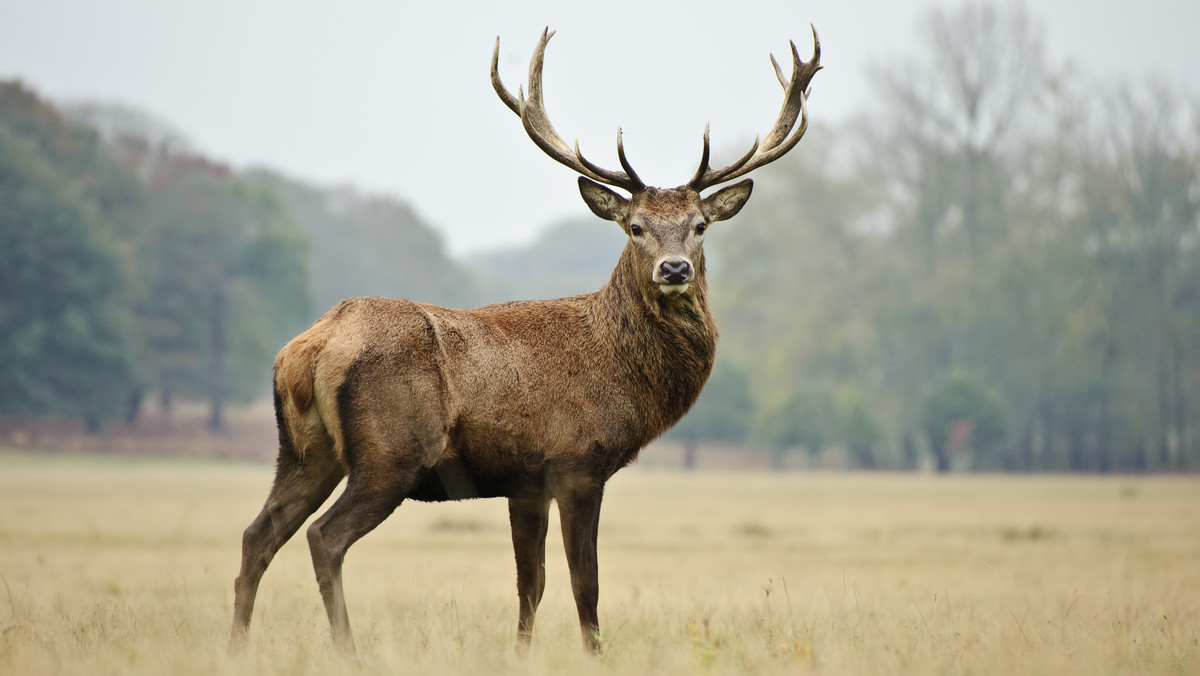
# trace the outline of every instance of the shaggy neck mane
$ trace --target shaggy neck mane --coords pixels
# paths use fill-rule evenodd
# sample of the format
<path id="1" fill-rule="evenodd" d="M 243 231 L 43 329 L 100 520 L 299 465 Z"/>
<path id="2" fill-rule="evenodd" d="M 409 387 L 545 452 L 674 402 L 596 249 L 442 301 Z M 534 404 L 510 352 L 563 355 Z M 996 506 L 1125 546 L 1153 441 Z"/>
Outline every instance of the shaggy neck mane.
<path id="1" fill-rule="evenodd" d="M 636 274 L 631 244 L 627 244 L 609 281 L 593 298 L 588 315 L 594 326 L 605 327 L 598 335 L 624 371 L 631 384 L 642 396 L 646 442 L 663 433 L 686 413 L 698 396 L 711 371 L 716 351 L 717 328 L 709 308 L 703 256 L 695 262 L 696 276 L 686 294 L 665 294 L 644 274 Z"/>

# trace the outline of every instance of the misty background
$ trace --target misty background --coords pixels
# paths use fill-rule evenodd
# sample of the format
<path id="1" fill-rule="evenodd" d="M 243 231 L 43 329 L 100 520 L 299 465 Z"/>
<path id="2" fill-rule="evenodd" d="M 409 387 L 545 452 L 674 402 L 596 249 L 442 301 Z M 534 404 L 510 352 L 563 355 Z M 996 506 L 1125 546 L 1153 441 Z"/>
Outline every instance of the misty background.
<path id="1" fill-rule="evenodd" d="M 705 122 L 711 122 L 715 166 L 739 155 L 774 121 L 782 96 L 766 55 L 785 57 L 789 38 L 807 59 L 812 22 L 821 34 L 823 71 L 814 79 L 808 135 L 790 155 L 755 174 L 756 195 L 738 219 L 714 228 L 707 247 L 714 307 L 723 333 L 716 372 L 693 412 L 672 433 L 688 465 L 712 445 L 759 454 L 772 465 L 1043 471 L 1188 470 L 1200 465 L 1200 84 L 1195 72 L 1200 6 L 1182 2 L 940 3 L 907 2 L 686 4 L 606 3 L 602 8 L 531 2 L 463 7 L 352 3 L 336 8 L 253 2 L 177 6 L 148 3 L 0 2 L 0 436 L 0 443 L 20 444 L 40 422 L 76 421 L 94 435 L 139 428 L 148 413 L 202 402 L 210 429 L 227 429 L 229 409 L 263 399 L 278 346 L 344 296 L 384 294 L 455 306 L 588 292 L 604 284 L 625 240 L 619 229 L 586 214 L 571 173 L 539 152 L 491 89 L 487 71 L 496 34 L 501 36 L 500 73 L 511 90 L 523 83 L 531 50 L 543 25 L 558 31 L 546 54 L 546 103 L 558 130 L 601 165 L 615 166 L 615 131 L 622 125 L 629 158 L 647 182 L 675 186 L 694 172 Z"/>
<path id="2" fill-rule="evenodd" d="M 65 0 L 0 0 L 0 77 L 21 78 L 55 101 L 105 101 L 127 105 L 164 121 L 200 150 L 236 167 L 269 166 L 306 181 L 391 195 L 410 203 L 457 254 L 532 241 L 550 222 L 587 213 L 573 187 L 574 175 L 537 152 L 492 91 L 488 74 L 494 41 L 501 37 L 500 73 L 511 90 L 524 82 L 532 49 L 544 26 L 556 31 L 545 61 L 546 105 L 559 131 L 567 141 L 577 138 L 589 159 L 615 167 L 615 131 L 622 126 L 629 158 L 649 185 L 674 186 L 688 180 L 698 163 L 705 122 L 711 122 L 714 163 L 735 158 L 774 121 L 781 95 L 767 56 L 785 57 L 791 39 L 807 54 L 812 23 L 823 39 L 825 71 L 814 80 L 810 107 L 814 120 L 833 126 L 885 104 L 878 84 L 869 78 L 870 68 L 917 54 L 925 41 L 915 24 L 929 8 L 957 5 L 926 0 L 855 0 L 823 3 L 769 0 L 571 3 L 537 0 L 458 3 L 416 3 L 364 0 L 343 3 L 230 0 L 189 3 L 119 0 L 96 3 Z M 1070 64 L 1092 77 L 1136 81 L 1157 77 L 1194 96 L 1198 91 L 1200 4 L 1186 0 L 1050 0 L 1031 5 L 1042 36 L 1045 60 L 1057 70 Z"/>

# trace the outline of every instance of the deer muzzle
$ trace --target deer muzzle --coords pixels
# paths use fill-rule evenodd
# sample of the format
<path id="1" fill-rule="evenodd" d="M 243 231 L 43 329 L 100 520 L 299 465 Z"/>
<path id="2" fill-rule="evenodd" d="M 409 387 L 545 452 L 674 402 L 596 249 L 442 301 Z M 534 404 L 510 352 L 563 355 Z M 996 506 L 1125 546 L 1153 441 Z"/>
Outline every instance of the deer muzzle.
<path id="1" fill-rule="evenodd" d="M 664 293 L 670 294 L 686 292 L 690 283 L 694 277 L 694 268 L 686 258 L 678 257 L 672 257 L 661 260 L 656 267 L 653 275 L 654 281 Z"/>

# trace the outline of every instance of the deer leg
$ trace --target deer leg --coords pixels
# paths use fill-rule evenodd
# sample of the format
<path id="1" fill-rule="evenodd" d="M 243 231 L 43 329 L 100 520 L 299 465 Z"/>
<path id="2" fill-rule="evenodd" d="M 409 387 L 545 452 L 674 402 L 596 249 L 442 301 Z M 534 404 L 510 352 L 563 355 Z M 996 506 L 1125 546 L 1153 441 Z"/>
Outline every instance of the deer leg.
<path id="1" fill-rule="evenodd" d="M 518 650 L 522 652 L 527 650 L 531 641 L 535 615 L 545 588 L 545 542 L 548 526 L 549 496 L 525 499 L 509 498 L 509 513 L 517 571 L 517 586 L 519 601 Z"/>
<path id="2" fill-rule="evenodd" d="M 244 645 L 259 585 L 263 574 L 280 548 L 321 505 L 328 497 L 344 475 L 344 470 L 332 457 L 315 450 L 302 459 L 289 449 L 280 452 L 274 483 L 262 511 L 244 532 L 241 569 L 235 583 L 235 605 L 230 640 L 230 649 L 235 651 Z"/>
<path id="3" fill-rule="evenodd" d="M 399 505 L 417 484 L 418 472 L 406 472 L 393 467 L 386 470 L 351 472 L 346 489 L 330 509 L 310 526 L 307 533 L 315 574 L 328 617 L 335 646 L 344 653 L 353 654 L 355 649 L 343 593 L 342 570 L 345 553 L 351 545 L 385 520 Z"/>
<path id="4" fill-rule="evenodd" d="M 585 649 L 597 654 L 601 653 L 597 612 L 598 590 L 597 534 L 603 487 L 598 483 L 586 482 L 582 485 L 575 484 L 555 495 L 558 502 L 567 559 Z"/>

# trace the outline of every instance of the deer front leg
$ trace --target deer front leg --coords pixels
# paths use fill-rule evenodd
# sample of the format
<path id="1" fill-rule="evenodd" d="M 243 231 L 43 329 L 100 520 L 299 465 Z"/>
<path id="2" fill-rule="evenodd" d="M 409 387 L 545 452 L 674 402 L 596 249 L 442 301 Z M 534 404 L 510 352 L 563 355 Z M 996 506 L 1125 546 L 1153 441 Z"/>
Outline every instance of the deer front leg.
<path id="1" fill-rule="evenodd" d="M 525 653 L 531 642 L 535 615 L 545 588 L 545 542 L 548 526 L 549 496 L 525 499 L 509 498 L 509 513 L 517 571 L 517 585 L 519 601 L 518 650 Z"/>
<path id="2" fill-rule="evenodd" d="M 598 599 L 598 574 L 597 545 L 598 525 L 603 486 L 598 482 L 572 482 L 569 488 L 555 495 L 558 502 L 567 560 L 585 648 L 596 654 L 601 654 L 597 611 Z"/>

